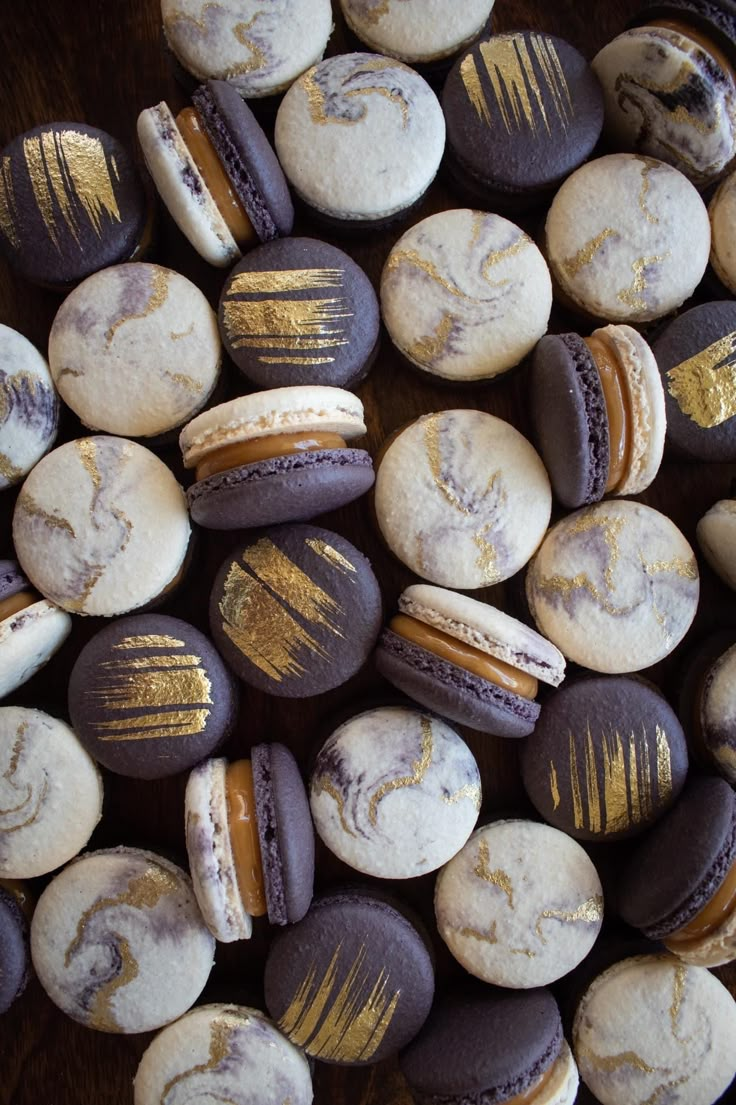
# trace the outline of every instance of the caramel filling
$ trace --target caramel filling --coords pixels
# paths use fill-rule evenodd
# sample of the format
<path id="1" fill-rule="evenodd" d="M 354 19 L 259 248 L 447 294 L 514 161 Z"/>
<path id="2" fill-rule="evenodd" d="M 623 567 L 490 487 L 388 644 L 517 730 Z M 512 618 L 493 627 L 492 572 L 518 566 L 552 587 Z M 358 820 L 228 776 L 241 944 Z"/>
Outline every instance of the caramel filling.
<path id="1" fill-rule="evenodd" d="M 238 246 L 242 248 L 258 241 L 254 228 L 243 206 L 234 190 L 212 143 L 202 126 L 201 120 L 195 108 L 187 107 L 180 112 L 176 118 L 176 123 L 184 141 L 204 180 L 206 186 Z"/>
<path id="2" fill-rule="evenodd" d="M 688 38 L 697 44 L 716 61 L 719 66 L 736 81 L 736 72 L 730 60 L 717 44 L 698 28 L 677 19 L 668 19 L 664 18 L 651 21 L 648 26 L 660 27 L 674 31 Z"/>
<path id="3" fill-rule="evenodd" d="M 217 473 L 260 461 L 307 451 L 342 449 L 346 448 L 346 442 L 339 434 L 326 432 L 314 433 L 303 431 L 299 433 L 269 435 L 255 439 L 223 446 L 209 454 L 197 465 L 195 479 L 199 481 Z"/>
<path id="4" fill-rule="evenodd" d="M 609 469 L 605 492 L 614 491 L 622 482 L 626 475 L 629 459 L 631 439 L 631 411 L 625 377 L 614 347 L 607 341 L 600 337 L 592 336 L 584 340 L 592 355 L 600 376 L 608 420 L 609 432 Z"/>
<path id="5" fill-rule="evenodd" d="M 0 621 L 11 617 L 17 613 L 39 601 L 37 597 L 31 592 L 21 591 L 0 602 Z"/>
<path id="6" fill-rule="evenodd" d="M 665 945 L 683 948 L 696 943 L 719 928 L 736 910 L 736 861 L 734 861 L 720 887 L 701 911 L 684 927 L 666 939 Z"/>
<path id="7" fill-rule="evenodd" d="M 399 636 L 468 671 L 524 698 L 532 699 L 536 696 L 538 685 L 536 678 L 436 628 L 404 614 L 399 614 L 390 621 L 389 628 Z"/>
<path id="8" fill-rule="evenodd" d="M 252 767 L 250 760 L 241 760 L 228 765 L 226 772 L 226 791 L 228 814 L 228 825 L 237 881 L 244 908 L 249 915 L 256 917 L 266 914 L 263 868 L 257 826 Z"/>
<path id="9" fill-rule="evenodd" d="M 503 1105 L 532 1105 L 538 1098 L 542 1090 L 546 1088 L 552 1077 L 556 1064 L 556 1059 L 550 1065 L 543 1073 L 540 1077 L 528 1090 L 505 1101 Z"/>

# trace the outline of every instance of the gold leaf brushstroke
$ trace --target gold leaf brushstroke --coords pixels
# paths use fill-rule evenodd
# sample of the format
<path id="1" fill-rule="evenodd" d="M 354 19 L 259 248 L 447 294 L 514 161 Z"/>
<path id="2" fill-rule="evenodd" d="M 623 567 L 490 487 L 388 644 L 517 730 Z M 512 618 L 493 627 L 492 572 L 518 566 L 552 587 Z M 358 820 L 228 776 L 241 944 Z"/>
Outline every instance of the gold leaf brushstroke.
<path id="1" fill-rule="evenodd" d="M 411 763 L 411 774 L 386 781 L 377 788 L 370 798 L 368 806 L 368 816 L 372 825 L 376 827 L 378 805 L 386 795 L 396 790 L 418 785 L 422 782 L 431 764 L 433 749 L 432 726 L 429 718 L 422 716 L 420 720 L 421 732 L 421 750 L 419 758 Z"/>
<path id="2" fill-rule="evenodd" d="M 617 297 L 619 301 L 635 310 L 642 310 L 646 308 L 646 301 L 642 296 L 647 287 L 645 270 L 652 265 L 657 264 L 665 260 L 672 254 L 668 250 L 665 254 L 639 258 L 633 261 L 631 267 L 635 277 L 629 287 L 618 292 Z"/>
<path id="3" fill-rule="evenodd" d="M 75 446 L 81 462 L 92 482 L 95 495 L 99 492 L 101 485 L 101 476 L 97 462 L 97 447 L 95 441 L 91 438 L 76 440 Z"/>
<path id="4" fill-rule="evenodd" d="M 651 575 L 662 573 L 675 573 L 679 577 L 695 581 L 698 577 L 697 563 L 694 557 L 687 559 L 677 556 L 668 561 L 659 561 L 647 562 L 640 551 L 640 557 L 642 565 L 646 574 Z"/>
<path id="5" fill-rule="evenodd" d="M 514 910 L 514 903 L 513 899 L 514 893 L 511 878 L 502 868 L 491 869 L 489 846 L 485 839 L 481 839 L 479 843 L 478 860 L 473 870 L 474 875 L 486 882 L 497 887 L 505 894 L 510 909 Z"/>
<path id="6" fill-rule="evenodd" d="M 675 966 L 673 984 L 673 996 L 669 1011 L 672 1033 L 676 1040 L 680 1040 L 678 1033 L 678 1024 L 677 1024 L 683 1001 L 688 969 L 684 963 L 679 963 Z"/>
<path id="7" fill-rule="evenodd" d="M 276 545 L 269 538 L 262 538 L 253 545 L 246 548 L 242 555 L 242 559 L 260 581 L 268 587 L 274 594 L 309 622 L 318 625 L 339 637 L 344 637 L 338 619 L 345 613 L 343 607 L 306 574 Z"/>
<path id="8" fill-rule="evenodd" d="M 20 237 L 17 222 L 18 214 L 15 197 L 12 170 L 12 158 L 7 155 L 2 158 L 0 166 L 0 227 L 11 245 L 17 250 L 20 245 Z"/>
<path id="9" fill-rule="evenodd" d="M 542 944 L 546 944 L 547 940 L 542 931 L 542 924 L 543 920 L 551 919 L 558 920 L 564 923 L 575 923 L 579 922 L 596 923 L 603 918 L 603 897 L 596 894 L 585 901 L 573 911 L 568 911 L 553 909 L 546 909 L 541 912 L 535 924 L 535 931 Z"/>
<path id="10" fill-rule="evenodd" d="M 119 329 L 127 323 L 139 319 L 144 319 L 150 316 L 160 309 L 167 300 L 169 292 L 168 271 L 164 269 L 155 268 L 151 275 L 151 285 L 149 297 L 142 310 L 117 319 L 107 330 L 105 336 L 106 345 L 110 345 Z"/>
<path id="11" fill-rule="evenodd" d="M 596 236 L 584 244 L 572 257 L 564 259 L 561 263 L 562 272 L 570 279 L 577 277 L 584 267 L 590 264 L 605 242 L 611 238 L 619 236 L 617 231 L 609 227 L 603 230 Z"/>
<path id="12" fill-rule="evenodd" d="M 176 373 L 166 370 L 164 375 L 170 379 L 177 385 L 193 395 L 198 395 L 203 389 L 204 384 L 183 373 Z"/>
<path id="13" fill-rule="evenodd" d="M 168 648 L 185 647 L 185 642 L 177 638 L 168 635 L 150 634 L 145 635 L 136 635 L 125 637 L 118 643 L 111 646 L 115 650 L 126 650 L 142 648 Z"/>
<path id="14" fill-rule="evenodd" d="M 208 709 L 184 711 L 142 715 L 136 718 L 120 719 L 97 723 L 94 727 L 98 732 L 98 740 L 103 741 L 132 741 L 193 735 L 204 731 L 210 713 Z M 139 730 L 135 729 L 137 725 L 144 725 L 149 727 Z"/>
<path id="15" fill-rule="evenodd" d="M 469 99 L 481 121 L 490 127 L 492 123 L 489 107 L 483 91 L 474 56 L 472 53 L 468 53 L 461 63 L 460 68 L 460 75 L 463 82 Z"/>
<path id="16" fill-rule="evenodd" d="M 434 332 L 430 335 L 425 335 L 417 338 L 407 345 L 406 352 L 409 359 L 420 365 L 430 366 L 441 356 L 445 349 L 452 332 L 455 320 L 451 313 L 444 313 Z"/>
<path id="17" fill-rule="evenodd" d="M 128 670 L 132 671 L 138 669 L 154 669 L 158 668 L 169 669 L 175 667 L 190 667 L 201 663 L 201 658 L 193 654 L 182 654 L 167 656 L 155 655 L 148 657 L 138 657 L 127 659 L 114 659 L 100 662 L 99 667 L 106 669 Z"/>
<path id="18" fill-rule="evenodd" d="M 228 68 L 224 78 L 229 80 L 235 77 L 247 74 L 266 67 L 269 60 L 265 51 L 258 46 L 248 34 L 259 17 L 268 13 L 261 10 L 256 12 L 248 22 L 239 22 L 232 27 L 232 33 L 236 40 L 250 52 L 251 56 L 247 61 L 241 62 Z"/>
<path id="19" fill-rule="evenodd" d="M 0 475 L 9 482 L 17 482 L 24 474 L 24 470 L 15 466 L 5 454 L 0 453 Z"/>
<path id="20" fill-rule="evenodd" d="M 344 286 L 344 270 L 339 268 L 323 268 L 321 269 L 302 269 L 242 272 L 232 277 L 227 289 L 225 302 L 240 294 L 291 292 L 324 288 L 335 288 Z"/>
<path id="21" fill-rule="evenodd" d="M 655 225 L 659 224 L 659 218 L 650 211 L 646 205 L 646 199 L 650 189 L 651 183 L 649 177 L 650 173 L 660 165 L 659 161 L 640 155 L 635 156 L 644 166 L 642 173 L 642 181 L 640 191 L 638 197 L 638 204 L 647 221 Z"/>
<path id="22" fill-rule="evenodd" d="M 52 529 L 59 529 L 69 534 L 73 538 L 77 537 L 71 524 L 65 519 L 47 511 L 39 505 L 29 492 L 24 489 L 19 497 L 18 501 L 20 512 L 30 518 L 38 518 Z"/>
<path id="23" fill-rule="evenodd" d="M 159 670 L 124 670 L 121 674 L 109 675 L 107 684 L 98 682 L 95 688 L 87 688 L 84 693 L 93 702 L 107 709 L 125 709 L 211 703 L 211 682 L 203 668 L 170 666 Z"/>
<path id="24" fill-rule="evenodd" d="M 535 107 L 542 120 L 547 134 L 551 133 L 542 95 L 525 40 L 519 36 L 506 39 L 493 39 L 480 45 L 479 50 L 488 74 L 498 110 L 508 134 L 521 129 L 523 120 L 533 135 L 537 136 L 537 122 Z"/>
<path id="25" fill-rule="evenodd" d="M 726 335 L 666 372 L 668 391 L 682 412 L 703 429 L 714 428 L 736 415 L 736 330 Z"/>
<path id="26" fill-rule="evenodd" d="M 340 573 L 352 578 L 352 582 L 356 582 L 356 577 L 357 569 L 350 561 L 331 545 L 323 540 L 318 538 L 307 538 L 305 543 L 314 552 L 319 556 L 328 562 L 329 565 L 339 571 Z"/>
<path id="27" fill-rule="evenodd" d="M 576 1052 L 577 1061 L 583 1060 L 595 1069 L 605 1073 L 613 1073 L 620 1070 L 624 1067 L 630 1066 L 644 1073 L 650 1074 L 659 1072 L 659 1068 L 653 1067 L 648 1064 L 634 1051 L 630 1050 L 609 1056 L 601 1056 L 592 1051 L 588 1046 L 578 1041 Z"/>
<path id="28" fill-rule="evenodd" d="M 560 795 L 556 768 L 553 760 L 550 760 L 550 788 L 553 805 L 553 810 L 555 810 L 559 807 L 560 801 Z"/>

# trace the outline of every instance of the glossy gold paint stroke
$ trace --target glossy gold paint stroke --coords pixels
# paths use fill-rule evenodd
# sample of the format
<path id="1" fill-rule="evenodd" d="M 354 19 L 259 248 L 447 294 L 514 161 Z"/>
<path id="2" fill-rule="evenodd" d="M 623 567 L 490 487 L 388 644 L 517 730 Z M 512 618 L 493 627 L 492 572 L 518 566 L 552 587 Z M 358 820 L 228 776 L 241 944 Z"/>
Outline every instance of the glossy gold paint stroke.
<path id="1" fill-rule="evenodd" d="M 534 34 L 531 39 L 534 52 L 543 71 L 547 85 L 554 102 L 557 115 L 566 131 L 575 113 L 574 105 L 567 80 L 554 43 L 545 36 Z"/>
<path id="2" fill-rule="evenodd" d="M 514 910 L 514 893 L 511 878 L 503 869 L 491 869 L 489 845 L 485 839 L 480 839 L 478 849 L 478 860 L 473 870 L 473 874 L 480 879 L 498 888 L 505 894 L 510 909 Z"/>
<path id="3" fill-rule="evenodd" d="M 124 650 L 156 648 L 171 648 L 186 647 L 184 641 L 169 635 L 148 634 L 146 635 L 135 635 L 122 638 L 120 642 L 111 646 L 115 650 Z M 200 662 L 198 658 L 196 662 Z"/>
<path id="4" fill-rule="evenodd" d="M 316 798 L 323 792 L 329 795 L 335 802 L 337 806 L 340 823 L 342 828 L 345 833 L 353 837 L 357 835 L 349 825 L 345 817 L 345 807 L 344 798 L 337 788 L 332 780 L 326 775 L 321 775 L 312 783 L 312 792 Z"/>
<path id="5" fill-rule="evenodd" d="M 16 249 L 20 247 L 20 238 L 17 221 L 18 217 L 12 173 L 12 157 L 5 155 L 0 166 L 0 228 L 12 246 Z"/>
<path id="6" fill-rule="evenodd" d="M 155 268 L 151 274 L 149 297 L 144 307 L 140 311 L 117 319 L 107 330 L 105 336 L 106 343 L 109 347 L 119 329 L 127 323 L 135 320 L 149 317 L 162 307 L 166 301 L 169 293 L 168 270 Z"/>
<path id="7" fill-rule="evenodd" d="M 246 548 L 242 555 L 243 561 L 261 582 L 266 585 L 280 599 L 310 623 L 317 625 L 340 637 L 344 637 L 339 620 L 344 613 L 342 606 L 325 591 L 275 544 L 269 538 L 264 538 Z"/>
<path id="8" fill-rule="evenodd" d="M 305 544 L 314 552 L 323 559 L 333 568 L 350 578 L 355 583 L 357 579 L 357 569 L 350 561 L 331 545 L 323 540 L 318 538 L 307 538 Z"/>
<path id="9" fill-rule="evenodd" d="M 268 14 L 264 11 L 257 11 L 249 21 L 235 24 L 232 29 L 232 33 L 236 40 L 249 51 L 251 57 L 246 60 L 228 68 L 226 74 L 226 80 L 252 72 L 265 67 L 269 60 L 267 55 L 248 34 L 260 16 Z"/>
<path id="10" fill-rule="evenodd" d="M 248 1017 L 235 1018 L 230 1014 L 215 1016 L 210 1025 L 210 1038 L 208 1052 L 208 1058 L 206 1062 L 197 1064 L 179 1073 L 165 1083 L 159 1099 L 159 1105 L 168 1105 L 168 1100 L 173 1089 L 182 1083 L 188 1081 L 195 1076 L 213 1072 L 229 1057 L 231 1038 L 239 1027 L 248 1025 Z M 217 1101 L 221 1100 L 218 1094 Z"/>
<path id="11" fill-rule="evenodd" d="M 325 288 L 335 288 L 342 287 L 344 283 L 344 270 L 339 268 L 322 268 L 243 272 L 232 277 L 228 286 L 225 298 L 226 303 L 235 296 L 243 294 L 292 292 Z"/>
<path id="12" fill-rule="evenodd" d="M 120 969 L 112 979 L 106 983 L 95 993 L 88 1021 L 88 1026 L 100 1030 L 113 1032 L 121 1031 L 112 1009 L 112 1005 L 115 994 L 118 990 L 122 989 L 135 979 L 139 973 L 139 966 L 131 950 L 129 942 L 124 936 L 116 934 L 117 938 L 116 950 L 120 960 Z"/>
<path id="13" fill-rule="evenodd" d="M 550 760 L 550 791 L 553 803 L 553 810 L 555 810 L 559 807 L 560 801 L 560 796 L 558 780 L 556 768 L 553 760 Z"/>
<path id="14" fill-rule="evenodd" d="M 142 715 L 134 718 L 118 719 L 98 723 L 94 726 L 100 741 L 132 741 L 187 736 L 202 732 L 205 728 L 210 712 L 207 708 L 196 710 L 174 711 Z"/>
<path id="15" fill-rule="evenodd" d="M 580 1064 L 581 1060 L 599 1071 L 606 1073 L 614 1073 L 628 1066 L 647 1074 L 657 1073 L 659 1069 L 648 1064 L 635 1052 L 631 1050 L 608 1056 L 602 1056 L 595 1053 L 587 1046 L 578 1041 L 576 1049 L 576 1057 Z"/>
<path id="16" fill-rule="evenodd" d="M 258 362 L 266 364 L 286 364 L 309 365 L 318 365 L 334 363 L 335 357 L 319 357 L 311 358 L 307 357 L 285 356 L 281 357 L 273 356 L 261 356 L 258 357 Z"/>
<path id="17" fill-rule="evenodd" d="M 374 827 L 377 823 L 377 816 L 378 806 L 385 796 L 397 790 L 418 785 L 422 782 L 432 762 L 433 746 L 432 725 L 430 719 L 424 716 L 420 718 L 421 738 L 421 745 L 420 756 L 411 763 L 410 774 L 386 781 L 379 786 L 371 796 L 368 805 L 368 814 L 370 822 Z"/>
<path id="18" fill-rule="evenodd" d="M 561 263 L 561 268 L 567 279 L 574 279 L 579 275 L 583 268 L 590 264 L 595 256 L 609 239 L 619 236 L 617 231 L 612 228 L 608 227 L 588 241 L 571 257 L 564 259 Z"/>
<path id="19" fill-rule="evenodd" d="M 152 670 L 157 668 L 168 669 L 178 667 L 189 667 L 201 664 L 201 658 L 193 654 L 162 655 L 158 654 L 149 656 L 113 659 L 101 662 L 98 667 L 109 670 L 123 670 L 134 671 L 138 669 Z"/>
<path id="20" fill-rule="evenodd" d="M 301 77 L 301 84 L 308 101 L 311 121 L 317 125 L 333 124 L 351 126 L 356 125 L 362 121 L 368 108 L 363 104 L 363 110 L 357 119 L 349 119 L 331 112 L 325 95 L 315 80 L 315 66 Z M 365 97 L 375 94 L 380 95 L 399 107 L 402 119 L 402 128 L 407 128 L 409 121 L 409 106 L 401 92 L 393 92 L 391 88 L 378 85 L 372 85 L 343 91 L 342 97 Z M 346 79 L 351 80 L 367 72 L 379 72 L 391 69 L 407 70 L 409 68 L 396 61 L 377 57 L 369 62 L 361 63 L 359 70 Z"/>
<path id="21" fill-rule="evenodd" d="M 332 337 L 338 338 L 345 333 L 345 327 L 338 324 L 343 320 L 353 317 L 349 302 L 344 296 L 308 300 L 262 299 L 257 301 L 235 300 L 223 304 L 223 320 L 228 339 L 236 349 L 242 345 L 294 347 L 288 339 L 301 339 L 312 338 L 311 349 L 334 344 L 325 340 L 316 341 L 317 338 Z"/>
<path id="22" fill-rule="evenodd" d="M 472 53 L 468 53 L 461 63 L 460 68 L 460 74 L 470 101 L 482 122 L 490 127 L 492 123 L 488 103 L 484 94 L 474 57 Z"/>
<path id="23" fill-rule="evenodd" d="M 683 413 L 703 429 L 714 428 L 736 415 L 736 330 L 726 335 L 666 372 L 667 390 Z"/>
<path id="24" fill-rule="evenodd" d="M 466 798 L 471 800 L 474 804 L 476 809 L 479 810 L 481 805 L 481 788 L 479 784 L 473 784 L 467 783 L 457 790 L 448 795 L 443 795 L 443 802 L 448 805 L 452 805 Z"/>
<path id="25" fill-rule="evenodd" d="M 142 670 L 136 666 L 132 669 L 124 670 L 106 676 L 107 682 L 98 679 L 95 686 L 85 689 L 85 697 L 107 710 L 121 710 L 212 703 L 210 680 L 203 668 L 173 666 L 150 670 Z"/>
<path id="26" fill-rule="evenodd" d="M 495 38 L 480 44 L 479 50 L 487 72 L 495 98 L 496 105 L 508 133 L 522 129 L 523 121 L 535 137 L 538 129 L 537 118 L 541 119 L 547 134 L 551 133 L 543 98 L 526 42 L 520 35 L 509 39 Z"/>
<path id="27" fill-rule="evenodd" d="M 603 898 L 599 895 L 593 895 L 574 910 L 569 911 L 554 909 L 545 909 L 540 913 L 535 925 L 535 931 L 541 942 L 546 945 L 547 941 L 542 929 L 542 921 L 547 920 L 553 920 L 572 924 L 580 922 L 593 924 L 602 920 L 603 914 Z"/>
<path id="28" fill-rule="evenodd" d="M 84 468 L 91 479 L 95 495 L 100 489 L 102 480 L 97 461 L 97 447 L 95 441 L 91 438 L 76 440 L 75 446 L 81 462 Z"/>

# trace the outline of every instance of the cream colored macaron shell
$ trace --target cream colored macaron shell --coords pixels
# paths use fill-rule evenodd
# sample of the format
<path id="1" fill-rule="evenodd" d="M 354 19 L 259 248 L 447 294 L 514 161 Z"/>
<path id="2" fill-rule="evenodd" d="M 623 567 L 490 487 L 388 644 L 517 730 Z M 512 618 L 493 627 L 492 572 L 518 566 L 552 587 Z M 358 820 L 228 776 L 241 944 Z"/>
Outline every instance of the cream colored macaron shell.
<path id="1" fill-rule="evenodd" d="M 696 533 L 698 543 L 709 565 L 729 587 L 736 590 L 736 499 L 726 499 L 716 502 L 698 522 Z"/>
<path id="2" fill-rule="evenodd" d="M 49 368 L 43 356 L 23 335 L 4 324 L 0 324 L 0 491 L 19 482 L 52 445 L 58 430 L 59 402 Z"/>
<path id="3" fill-rule="evenodd" d="M 720 185 L 709 205 L 709 212 L 712 234 L 712 242 L 710 258 L 711 264 L 717 276 L 731 293 L 736 295 L 736 172 L 732 172 Z"/>
<path id="4" fill-rule="evenodd" d="M 491 13 L 494 0 L 420 0 L 339 0 L 346 23 L 365 45 L 376 51 L 405 61 L 410 64 L 439 60 L 453 53 L 472 40 L 483 28 Z"/>
<path id="5" fill-rule="evenodd" d="M 71 632 L 72 622 L 70 615 L 54 603 L 41 599 L 0 622 L 0 698 L 26 682 L 56 653 Z"/>

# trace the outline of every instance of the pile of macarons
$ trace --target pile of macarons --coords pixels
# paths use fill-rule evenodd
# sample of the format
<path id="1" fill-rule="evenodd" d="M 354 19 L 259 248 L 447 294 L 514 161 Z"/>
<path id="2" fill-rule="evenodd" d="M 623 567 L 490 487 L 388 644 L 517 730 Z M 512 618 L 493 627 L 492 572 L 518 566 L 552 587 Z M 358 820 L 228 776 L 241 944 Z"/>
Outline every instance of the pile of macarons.
<path id="1" fill-rule="evenodd" d="M 151 0 L 162 94 L 129 120 L 137 151 L 89 122 L 30 122 L 0 153 L 0 250 L 19 309 L 0 329 L 0 1033 L 19 1040 L 33 1019 L 147 1039 L 127 1060 L 134 1083 L 109 1086 L 110 1100 L 140 1104 L 364 1105 L 715 1105 L 736 1075 L 736 5 L 730 0 L 671 0 L 604 16 L 612 37 L 587 57 L 564 37 L 554 12 L 518 29 L 508 0 L 285 0 L 258 6 L 242 0 Z M 52 306 L 48 327 L 19 308 L 39 287 Z"/>

